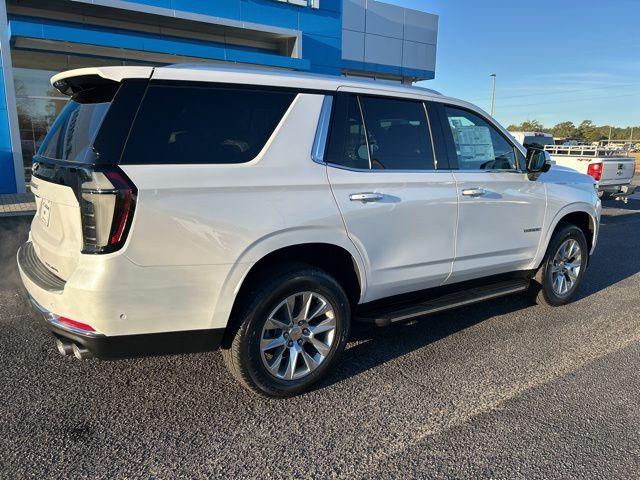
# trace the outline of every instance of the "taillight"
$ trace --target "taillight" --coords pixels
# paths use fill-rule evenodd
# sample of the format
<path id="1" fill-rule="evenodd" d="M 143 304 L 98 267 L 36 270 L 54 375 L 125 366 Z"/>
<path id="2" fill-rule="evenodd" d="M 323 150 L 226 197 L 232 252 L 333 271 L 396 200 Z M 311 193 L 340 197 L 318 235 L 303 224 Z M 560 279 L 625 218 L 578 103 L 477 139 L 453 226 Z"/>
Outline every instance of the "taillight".
<path id="1" fill-rule="evenodd" d="M 596 181 L 600 181 L 602 174 L 603 164 L 601 163 L 593 163 L 588 166 L 587 174 L 592 177 Z"/>
<path id="2" fill-rule="evenodd" d="M 101 171 L 91 172 L 91 179 L 82 183 L 81 196 L 81 212 L 83 236 L 83 253 L 108 253 L 118 250 L 125 242 L 134 212 L 137 190 L 133 184 L 119 168 Z"/>

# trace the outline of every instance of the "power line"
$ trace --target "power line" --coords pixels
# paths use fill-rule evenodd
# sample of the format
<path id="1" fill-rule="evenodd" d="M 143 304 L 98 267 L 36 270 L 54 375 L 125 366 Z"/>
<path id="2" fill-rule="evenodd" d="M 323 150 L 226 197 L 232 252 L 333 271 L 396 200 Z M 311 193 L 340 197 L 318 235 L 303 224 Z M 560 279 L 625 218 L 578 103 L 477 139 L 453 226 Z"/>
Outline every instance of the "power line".
<path id="1" fill-rule="evenodd" d="M 554 104 L 563 103 L 576 103 L 585 100 L 589 100 L 606 99 L 627 97 L 632 96 L 636 96 L 640 97 L 640 92 L 635 92 L 630 94 L 602 96 L 592 97 L 585 99 L 580 99 L 560 100 L 545 102 L 539 102 L 527 104 L 496 105 L 496 109 L 508 108 L 523 107 Z"/>
<path id="2" fill-rule="evenodd" d="M 537 96 L 562 95 L 569 93 L 577 93 L 589 91 L 602 90 L 623 88 L 636 87 L 640 87 L 640 84 L 636 83 L 630 83 L 632 84 L 627 84 L 604 86 L 560 91 L 550 92 L 545 92 L 526 94 L 507 96 L 501 96 L 500 99 L 506 99 L 521 98 Z M 482 99 L 478 99 L 470 100 L 472 102 L 479 102 L 488 101 L 487 97 Z"/>

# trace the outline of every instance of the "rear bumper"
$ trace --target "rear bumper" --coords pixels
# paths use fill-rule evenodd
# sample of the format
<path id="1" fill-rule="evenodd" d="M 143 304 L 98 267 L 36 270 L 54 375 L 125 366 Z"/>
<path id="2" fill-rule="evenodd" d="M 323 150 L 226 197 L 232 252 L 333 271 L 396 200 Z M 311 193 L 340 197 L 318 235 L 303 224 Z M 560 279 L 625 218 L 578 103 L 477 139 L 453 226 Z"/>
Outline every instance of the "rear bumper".
<path id="1" fill-rule="evenodd" d="M 149 333 L 118 335 L 107 335 L 99 331 L 88 331 L 60 322 L 61 315 L 44 306 L 44 302 L 56 305 L 59 298 L 64 295 L 64 290 L 58 290 L 51 280 L 45 277 L 29 254 L 29 241 L 20 248 L 17 256 L 18 266 L 23 286 L 23 294 L 31 306 L 34 314 L 53 334 L 56 338 L 69 341 L 87 349 L 97 358 L 118 358 L 211 351 L 219 348 L 225 332 L 224 328 L 175 331 L 166 331 L 155 333 Z"/>
<path id="2" fill-rule="evenodd" d="M 108 336 L 95 332 L 87 332 L 59 323 L 59 316 L 47 310 L 31 297 L 24 288 L 23 293 L 31 305 L 34 314 L 52 333 L 57 338 L 66 340 L 88 349 L 95 357 L 103 359 L 111 359 L 201 352 L 217 350 L 220 346 L 224 335 L 224 329 L 215 329 L 191 331 L 169 332 L 136 335 L 114 336 Z"/>
<path id="3" fill-rule="evenodd" d="M 221 297 L 221 289 L 232 265 L 160 266 L 142 266 L 132 263 L 125 254 L 89 255 L 80 255 L 73 273 L 67 278 L 55 282 L 43 276 L 48 270 L 36 256 L 33 262 L 25 262 L 28 242 L 20 250 L 17 260 L 21 281 L 31 296 L 46 309 L 59 315 L 89 325 L 98 332 L 110 337 L 185 331 L 220 329 L 226 328 L 230 307 L 225 308 L 234 297 Z M 32 268 L 34 262 L 43 268 Z"/>
<path id="4" fill-rule="evenodd" d="M 604 185 L 599 187 L 600 192 L 608 194 L 617 199 L 623 199 L 628 197 L 635 193 L 638 187 L 630 184 L 624 185 Z"/>

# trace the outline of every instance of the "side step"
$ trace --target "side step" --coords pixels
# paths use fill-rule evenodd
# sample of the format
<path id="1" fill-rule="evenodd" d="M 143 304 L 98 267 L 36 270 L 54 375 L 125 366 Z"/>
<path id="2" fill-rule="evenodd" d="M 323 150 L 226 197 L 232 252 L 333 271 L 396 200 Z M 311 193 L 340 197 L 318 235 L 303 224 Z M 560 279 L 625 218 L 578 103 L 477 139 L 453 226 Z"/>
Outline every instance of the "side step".
<path id="1" fill-rule="evenodd" d="M 429 298 L 415 299 L 410 303 L 406 301 L 376 308 L 365 308 L 355 313 L 355 320 L 375 324 L 382 327 L 398 322 L 406 321 L 416 318 L 504 296 L 528 290 L 530 280 L 524 279 L 519 279 L 499 282 Z"/>

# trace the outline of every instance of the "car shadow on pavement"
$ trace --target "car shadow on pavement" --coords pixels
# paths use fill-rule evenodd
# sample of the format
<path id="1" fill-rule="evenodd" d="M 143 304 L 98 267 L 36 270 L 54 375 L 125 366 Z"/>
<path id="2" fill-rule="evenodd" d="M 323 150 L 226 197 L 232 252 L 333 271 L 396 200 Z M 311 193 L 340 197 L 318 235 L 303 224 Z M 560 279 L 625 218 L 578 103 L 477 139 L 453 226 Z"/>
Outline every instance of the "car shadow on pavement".
<path id="1" fill-rule="evenodd" d="M 385 327 L 377 327 L 373 324 L 355 323 L 352 328 L 348 347 L 343 354 L 336 371 L 318 385 L 316 389 L 322 389 L 365 372 L 371 369 L 434 343 L 496 316 L 505 315 L 532 306 L 525 295 L 517 295 L 485 302 L 418 319 L 408 323 L 401 323 Z"/>

